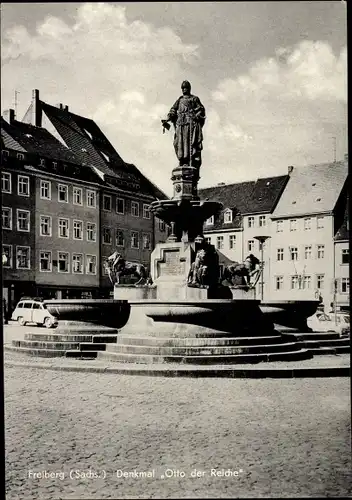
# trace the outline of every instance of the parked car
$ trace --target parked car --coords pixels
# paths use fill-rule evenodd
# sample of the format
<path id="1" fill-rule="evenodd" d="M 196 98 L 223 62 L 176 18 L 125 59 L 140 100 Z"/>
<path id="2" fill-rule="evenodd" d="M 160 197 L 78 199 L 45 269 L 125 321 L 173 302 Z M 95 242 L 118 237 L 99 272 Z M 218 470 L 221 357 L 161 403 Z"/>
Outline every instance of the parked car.
<path id="1" fill-rule="evenodd" d="M 28 298 L 20 300 L 12 314 L 11 319 L 18 322 L 22 327 L 27 323 L 33 322 L 44 326 L 48 328 L 56 327 L 58 323 L 57 318 L 51 315 L 44 305 L 40 300 L 34 299 L 26 299 Z"/>
<path id="2" fill-rule="evenodd" d="M 321 332 L 335 332 L 340 334 L 340 336 L 348 335 L 350 332 L 350 319 L 349 315 L 345 314 L 338 313 L 335 315 L 334 313 L 328 314 L 319 312 L 308 318 L 307 323 L 310 328 L 314 331 Z"/>

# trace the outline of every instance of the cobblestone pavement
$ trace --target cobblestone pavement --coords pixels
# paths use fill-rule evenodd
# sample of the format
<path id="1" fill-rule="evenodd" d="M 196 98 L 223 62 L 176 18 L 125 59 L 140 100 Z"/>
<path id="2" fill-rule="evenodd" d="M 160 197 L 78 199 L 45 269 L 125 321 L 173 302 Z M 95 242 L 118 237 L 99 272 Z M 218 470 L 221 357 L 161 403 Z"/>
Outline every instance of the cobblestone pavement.
<path id="1" fill-rule="evenodd" d="M 56 499 L 194 498 L 313 497 L 351 497 L 350 414 L 350 382 L 348 378 L 302 379 L 172 379 L 44 370 L 32 368 L 5 367 L 5 436 L 7 500 Z M 117 477 L 121 471 L 147 473 L 155 477 Z M 33 477 L 38 473 L 58 476 L 46 478 Z M 198 469 L 200 477 L 191 477 L 194 469 Z"/>

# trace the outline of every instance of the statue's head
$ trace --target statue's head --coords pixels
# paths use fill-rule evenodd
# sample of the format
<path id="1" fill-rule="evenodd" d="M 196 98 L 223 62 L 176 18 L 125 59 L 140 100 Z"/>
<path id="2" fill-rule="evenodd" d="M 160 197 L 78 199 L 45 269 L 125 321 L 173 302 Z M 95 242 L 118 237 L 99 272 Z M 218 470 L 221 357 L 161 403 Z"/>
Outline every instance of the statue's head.
<path id="1" fill-rule="evenodd" d="M 183 81 L 181 85 L 181 89 L 184 95 L 189 95 L 191 91 L 191 85 L 189 81 L 185 80 L 186 81 Z"/>

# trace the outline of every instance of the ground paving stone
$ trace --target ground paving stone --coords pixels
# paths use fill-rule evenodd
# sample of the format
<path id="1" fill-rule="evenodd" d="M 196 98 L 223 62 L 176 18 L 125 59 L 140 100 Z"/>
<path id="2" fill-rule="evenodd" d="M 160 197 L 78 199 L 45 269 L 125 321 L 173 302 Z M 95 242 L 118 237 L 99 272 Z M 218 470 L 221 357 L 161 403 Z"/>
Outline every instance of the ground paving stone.
<path id="1" fill-rule="evenodd" d="M 5 366 L 5 400 L 6 478 L 7 500 L 57 499 L 182 498 L 325 497 L 351 497 L 350 414 L 350 384 L 348 378 L 266 380 L 226 379 L 172 379 L 91 373 L 77 373 Z M 153 478 L 120 478 L 115 475 L 118 469 L 126 471 L 156 471 Z M 34 479 L 29 477 L 29 470 L 64 473 L 64 478 Z M 237 477 L 212 477 L 210 470 L 227 468 L 239 471 Z M 185 477 L 161 477 L 167 470 L 184 471 Z M 107 477 L 90 478 L 76 477 L 90 470 Z M 204 477 L 194 478 L 189 475 L 194 468 L 205 472 Z"/>

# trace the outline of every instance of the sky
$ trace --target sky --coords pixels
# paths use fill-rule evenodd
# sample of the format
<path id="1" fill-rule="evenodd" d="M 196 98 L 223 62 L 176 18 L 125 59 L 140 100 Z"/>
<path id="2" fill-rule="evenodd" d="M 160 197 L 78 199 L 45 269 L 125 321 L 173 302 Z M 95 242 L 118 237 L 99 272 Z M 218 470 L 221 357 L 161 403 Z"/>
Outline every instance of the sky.
<path id="1" fill-rule="evenodd" d="M 21 120 L 30 104 L 32 89 L 39 89 L 41 99 L 52 105 L 66 104 L 72 112 L 94 119 L 118 152 L 126 162 L 133 163 L 166 193 L 171 194 L 171 171 L 178 163 L 172 144 L 173 130 L 163 134 L 161 122 L 181 93 L 180 85 L 185 78 L 192 83 L 192 94 L 197 95 L 205 107 L 207 118 L 204 126 L 203 159 L 199 187 L 208 187 L 220 182 L 231 183 L 285 174 L 289 165 L 298 166 L 333 161 L 335 156 L 339 161 L 347 151 L 347 10 L 345 1 L 214 2 L 6 3 L 1 3 L 1 112 L 14 106 L 14 95 L 17 90 L 17 119 Z"/>

